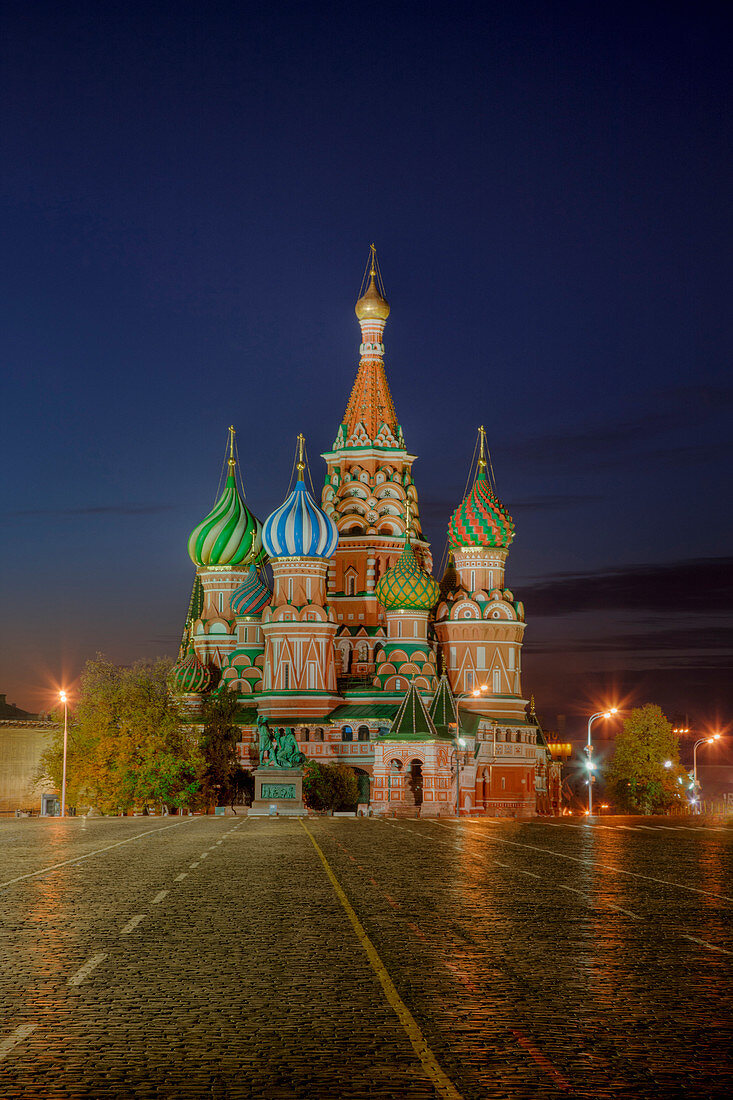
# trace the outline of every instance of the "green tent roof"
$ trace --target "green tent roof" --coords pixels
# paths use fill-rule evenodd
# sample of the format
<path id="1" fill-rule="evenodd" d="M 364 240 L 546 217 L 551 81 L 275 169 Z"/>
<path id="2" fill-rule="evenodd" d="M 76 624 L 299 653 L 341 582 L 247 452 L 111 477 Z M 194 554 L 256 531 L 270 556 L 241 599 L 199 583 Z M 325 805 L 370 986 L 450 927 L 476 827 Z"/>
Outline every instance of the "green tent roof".
<path id="1" fill-rule="evenodd" d="M 399 708 L 389 733 L 384 736 L 384 740 L 395 741 L 423 741 L 444 740 L 451 739 L 437 730 L 427 710 L 421 695 L 413 680 Z"/>
<path id="2" fill-rule="evenodd" d="M 445 672 L 441 677 L 438 687 L 431 703 L 429 713 L 437 730 L 444 736 L 454 737 L 458 721 L 456 704 Z"/>

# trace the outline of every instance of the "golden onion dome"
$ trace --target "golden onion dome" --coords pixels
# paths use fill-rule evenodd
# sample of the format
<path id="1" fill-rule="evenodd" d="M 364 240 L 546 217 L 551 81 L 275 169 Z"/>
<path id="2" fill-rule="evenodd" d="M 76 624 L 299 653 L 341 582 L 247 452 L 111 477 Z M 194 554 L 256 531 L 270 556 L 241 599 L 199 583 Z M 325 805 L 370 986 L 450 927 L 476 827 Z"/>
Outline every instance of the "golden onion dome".
<path id="1" fill-rule="evenodd" d="M 360 322 L 372 320 L 386 321 L 390 312 L 389 304 L 380 293 L 376 284 L 376 275 L 375 268 L 371 267 L 370 282 L 365 293 L 358 300 L 355 306 L 355 312 Z"/>

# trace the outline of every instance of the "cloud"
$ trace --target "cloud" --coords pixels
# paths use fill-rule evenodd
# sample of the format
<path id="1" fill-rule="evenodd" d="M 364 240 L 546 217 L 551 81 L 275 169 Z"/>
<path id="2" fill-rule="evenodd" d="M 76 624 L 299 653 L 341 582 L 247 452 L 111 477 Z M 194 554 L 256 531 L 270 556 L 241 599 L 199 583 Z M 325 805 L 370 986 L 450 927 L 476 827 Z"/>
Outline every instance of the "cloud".
<path id="1" fill-rule="evenodd" d="M 514 465 L 536 465 L 538 454 L 544 463 L 575 468 L 581 458 L 585 467 L 602 468 L 636 465 L 641 461 L 656 465 L 677 465 L 709 460 L 712 451 L 708 444 L 690 444 L 679 441 L 689 437 L 691 425 L 702 425 L 722 410 L 733 405 L 733 386 L 702 386 L 674 387 L 652 394 L 653 407 L 630 417 L 604 424 L 594 423 L 580 430 L 533 436 L 532 447 L 528 448 L 525 440 L 509 442 L 502 446 L 502 456 L 510 459 Z M 715 450 L 729 452 L 733 444 L 729 441 L 716 438 Z M 661 439 L 672 434 L 675 441 L 665 445 Z"/>
<path id="2" fill-rule="evenodd" d="M 691 559 L 670 563 L 633 565 L 611 570 L 556 574 L 536 583 L 522 586 L 521 595 L 530 616 L 564 615 L 578 612 L 631 610 L 638 612 L 718 613 L 733 610 L 733 557 Z"/>
<path id="3" fill-rule="evenodd" d="M 50 516 L 63 517 L 67 516 L 100 515 L 117 515 L 121 516 L 150 515 L 158 514 L 174 510 L 174 505 L 151 505 L 121 504 L 119 505 L 105 505 L 58 509 L 31 509 L 10 511 L 7 515 L 15 517 Z"/>
<path id="4" fill-rule="evenodd" d="M 669 667 L 670 662 L 680 667 L 692 666 L 709 668 L 730 666 L 733 649 L 733 627 L 711 628 L 707 626 L 675 627 L 666 629 L 632 632 L 611 635 L 605 634 L 579 638 L 559 637 L 555 640 L 541 640 L 534 643 L 529 636 L 524 647 L 525 651 L 532 654 L 555 653 L 580 653 L 587 654 L 610 653 L 622 653 L 645 662 L 656 662 L 659 667 Z"/>

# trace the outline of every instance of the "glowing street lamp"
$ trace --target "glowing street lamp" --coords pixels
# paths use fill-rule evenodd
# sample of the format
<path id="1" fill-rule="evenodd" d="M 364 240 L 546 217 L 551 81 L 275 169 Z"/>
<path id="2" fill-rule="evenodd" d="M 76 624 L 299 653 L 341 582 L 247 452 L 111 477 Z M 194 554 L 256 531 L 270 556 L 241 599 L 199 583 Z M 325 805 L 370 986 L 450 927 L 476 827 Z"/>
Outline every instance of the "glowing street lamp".
<path id="1" fill-rule="evenodd" d="M 593 811 L 592 806 L 592 796 L 593 774 L 595 769 L 595 765 L 592 760 L 592 751 L 593 749 L 591 735 L 592 725 L 595 720 L 602 717 L 607 719 L 618 712 L 618 708 L 613 707 L 604 712 L 598 712 L 592 715 L 588 721 L 586 750 L 588 758 L 586 764 L 589 773 L 588 778 L 588 815 L 591 816 Z"/>
<path id="2" fill-rule="evenodd" d="M 696 756 L 698 747 L 703 744 L 711 744 L 719 740 L 721 736 L 720 732 L 700 739 L 694 744 L 693 751 L 693 784 L 692 789 L 695 796 L 697 795 L 698 789 L 697 771 Z M 697 797 L 692 799 L 693 805 L 697 805 Z"/>
<path id="3" fill-rule="evenodd" d="M 66 799 L 66 782 L 67 760 L 68 711 L 68 699 L 66 691 L 63 690 L 59 692 L 59 697 L 64 706 L 64 730 L 63 753 L 62 789 L 61 810 L 61 816 L 65 817 Z"/>

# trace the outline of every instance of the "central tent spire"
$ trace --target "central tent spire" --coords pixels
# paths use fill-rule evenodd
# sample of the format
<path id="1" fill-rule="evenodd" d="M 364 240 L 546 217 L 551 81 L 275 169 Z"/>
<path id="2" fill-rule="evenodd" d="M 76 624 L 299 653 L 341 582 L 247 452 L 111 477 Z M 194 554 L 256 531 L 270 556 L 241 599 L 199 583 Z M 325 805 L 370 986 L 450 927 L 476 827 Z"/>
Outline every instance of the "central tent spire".
<path id="1" fill-rule="evenodd" d="M 343 421 L 346 446 L 398 446 L 399 427 L 385 372 L 383 335 L 390 308 L 386 299 L 375 248 L 372 243 L 365 275 L 369 277 L 366 289 L 356 303 L 355 310 L 362 332 L 359 368 Z"/>

